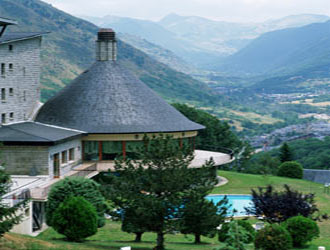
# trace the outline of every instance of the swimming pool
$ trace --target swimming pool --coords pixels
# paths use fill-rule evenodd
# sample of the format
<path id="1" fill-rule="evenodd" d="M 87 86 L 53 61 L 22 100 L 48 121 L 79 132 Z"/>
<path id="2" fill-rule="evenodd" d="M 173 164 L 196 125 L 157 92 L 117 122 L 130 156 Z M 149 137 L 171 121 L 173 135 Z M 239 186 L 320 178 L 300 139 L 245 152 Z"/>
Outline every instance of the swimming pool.
<path id="1" fill-rule="evenodd" d="M 243 208 L 247 207 L 251 207 L 253 204 L 251 195 L 227 195 L 227 196 L 229 203 L 231 206 L 229 210 L 229 215 L 232 215 L 234 208 L 237 212 L 234 213 L 234 216 L 245 216 L 247 215 L 245 209 Z M 217 203 L 224 198 L 225 195 L 209 195 L 205 198 L 216 204 Z"/>

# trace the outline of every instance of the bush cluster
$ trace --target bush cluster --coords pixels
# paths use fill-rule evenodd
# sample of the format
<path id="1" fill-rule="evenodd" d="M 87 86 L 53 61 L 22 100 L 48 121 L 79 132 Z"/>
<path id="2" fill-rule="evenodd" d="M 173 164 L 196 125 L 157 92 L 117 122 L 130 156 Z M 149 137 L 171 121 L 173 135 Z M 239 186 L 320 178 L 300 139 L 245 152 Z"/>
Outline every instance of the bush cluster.
<path id="1" fill-rule="evenodd" d="M 286 250 L 291 249 L 293 245 L 291 236 L 287 230 L 282 226 L 275 224 L 270 224 L 264 228 L 258 231 L 258 232 L 255 239 L 255 247 L 256 249 L 265 250 Z"/>
<path id="2" fill-rule="evenodd" d="M 89 202 L 82 197 L 70 197 L 61 203 L 55 211 L 53 215 L 53 227 L 57 232 L 66 236 L 69 241 L 74 241 L 79 242 L 88 237 L 94 235 L 97 231 L 97 213 L 95 207 Z"/>
<path id="3" fill-rule="evenodd" d="M 286 228 L 292 237 L 293 242 L 293 246 L 298 247 L 300 247 L 306 244 L 306 243 L 319 236 L 319 229 L 317 223 L 311 219 L 303 216 L 298 216 L 290 218 L 284 223 L 284 224 Z"/>
<path id="4" fill-rule="evenodd" d="M 303 168 L 301 164 L 297 162 L 293 161 L 288 161 L 290 162 L 285 162 L 283 163 L 279 166 L 278 175 L 279 176 L 293 178 L 302 179 L 303 175 Z"/>

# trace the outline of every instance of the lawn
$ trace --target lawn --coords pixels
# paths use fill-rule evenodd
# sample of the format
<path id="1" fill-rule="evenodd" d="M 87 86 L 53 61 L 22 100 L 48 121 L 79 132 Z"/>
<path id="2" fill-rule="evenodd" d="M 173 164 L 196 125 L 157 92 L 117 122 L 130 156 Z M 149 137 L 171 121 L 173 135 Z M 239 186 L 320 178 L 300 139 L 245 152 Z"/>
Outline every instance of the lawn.
<path id="1" fill-rule="evenodd" d="M 134 235 L 125 233 L 120 230 L 121 226 L 119 222 L 108 221 L 105 227 L 101 228 L 95 236 L 89 238 L 83 243 L 72 243 L 68 242 L 60 235 L 53 230 L 49 229 L 42 233 L 36 238 L 12 234 L 7 234 L 5 239 L 0 240 L 0 249 L 71 249 L 84 249 L 88 250 L 105 249 L 119 249 L 124 246 L 132 246 L 132 249 L 146 250 L 151 249 L 155 246 L 156 235 L 152 233 L 143 234 L 143 243 L 133 243 Z M 269 176 L 242 174 L 233 172 L 219 171 L 219 175 L 228 179 L 229 183 L 223 186 L 215 188 L 212 193 L 219 194 L 249 194 L 251 189 L 260 186 L 265 186 L 271 184 L 278 188 L 282 188 L 283 184 L 288 184 L 293 188 L 305 192 L 315 192 L 317 203 L 322 212 L 326 212 L 330 214 L 330 195 L 323 193 L 323 185 L 301 180 L 296 180 L 285 178 Z M 216 238 L 210 239 L 202 236 L 203 244 L 199 245 L 193 244 L 193 237 L 190 235 L 186 236 L 179 234 L 166 235 L 166 249 L 173 250 L 177 249 L 196 250 L 207 249 L 211 250 L 220 245 Z M 310 250 L 316 250 L 318 246 L 324 246 L 330 249 L 330 222 L 323 222 L 319 224 L 321 231 L 321 237 L 313 241 L 308 247 L 303 249 Z M 251 244 L 249 250 L 254 248 Z"/>

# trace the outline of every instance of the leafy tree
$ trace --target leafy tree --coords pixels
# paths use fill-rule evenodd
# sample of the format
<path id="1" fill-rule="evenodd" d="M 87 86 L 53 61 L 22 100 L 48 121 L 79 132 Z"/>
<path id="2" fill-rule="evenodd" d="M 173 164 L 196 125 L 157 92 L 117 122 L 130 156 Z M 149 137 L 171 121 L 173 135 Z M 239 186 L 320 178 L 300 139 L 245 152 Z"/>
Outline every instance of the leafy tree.
<path id="1" fill-rule="evenodd" d="M 53 226 L 54 221 L 53 216 L 55 211 L 63 201 L 72 196 L 76 197 L 79 196 L 84 198 L 92 204 L 96 209 L 98 216 L 98 226 L 101 227 L 105 224 L 104 214 L 106 210 L 105 200 L 101 193 L 99 184 L 92 180 L 81 177 L 67 177 L 52 186 L 48 196 L 48 201 L 46 207 L 46 221 L 49 226 Z"/>
<path id="2" fill-rule="evenodd" d="M 3 199 L 4 195 L 8 193 L 10 191 L 11 181 L 10 177 L 7 173 L 6 175 L 4 168 L 0 166 L 0 198 L 1 196 L 0 203 L 0 237 L 2 237 L 4 233 L 5 233 L 11 230 L 13 226 L 21 222 L 22 216 L 19 210 L 24 207 L 27 201 L 27 200 L 20 202 L 13 206 L 8 206 Z"/>
<path id="3" fill-rule="evenodd" d="M 283 144 L 280 149 L 279 153 L 279 157 L 282 164 L 283 163 L 288 161 L 292 161 L 294 160 L 293 158 L 293 154 L 292 150 L 287 143 L 283 143 Z"/>
<path id="4" fill-rule="evenodd" d="M 293 161 L 288 161 L 283 163 L 279 166 L 278 175 L 279 176 L 301 179 L 303 178 L 303 168 L 301 164 L 297 162 Z"/>
<path id="5" fill-rule="evenodd" d="M 116 161 L 115 169 L 118 174 L 112 176 L 105 187 L 107 198 L 115 203 L 120 209 L 131 208 L 138 206 L 141 210 L 141 213 L 147 213 L 148 215 L 141 225 L 139 224 L 141 228 L 146 228 L 148 231 L 157 233 L 157 244 L 156 249 L 160 250 L 164 249 L 164 235 L 177 229 L 182 213 L 181 209 L 182 203 L 189 192 L 200 190 L 204 192 L 210 191 L 217 182 L 213 167 L 213 163 L 209 162 L 200 169 L 190 169 L 188 167 L 193 157 L 191 150 L 185 147 L 181 148 L 170 136 L 160 136 L 155 138 L 151 138 L 145 137 L 143 147 L 138 150 L 139 160 Z"/>
<path id="6" fill-rule="evenodd" d="M 226 197 L 215 205 L 212 201 L 209 201 L 205 198 L 206 194 L 202 194 L 193 192 L 185 198 L 184 205 L 182 209 L 182 217 L 180 223 L 180 229 L 181 233 L 186 234 L 195 234 L 195 243 L 197 244 L 201 242 L 200 239 L 201 235 L 209 237 L 214 237 L 217 231 L 217 227 L 223 222 L 227 214 L 228 203 L 228 199 Z"/>
<path id="7" fill-rule="evenodd" d="M 96 210 L 94 206 L 89 202 L 82 197 L 70 197 L 62 202 L 55 211 L 53 215 L 53 227 L 57 232 L 66 236 L 68 240 L 73 241 L 79 242 L 88 237 L 94 235 L 97 231 L 97 222 L 98 218 Z"/>
<path id="8" fill-rule="evenodd" d="M 174 103 L 173 106 L 184 115 L 191 120 L 205 126 L 207 128 L 199 132 L 199 135 L 196 139 L 196 148 L 198 149 L 205 150 L 220 151 L 225 148 L 234 149 L 237 153 L 241 151 L 245 158 L 250 156 L 251 151 L 249 146 L 247 143 L 243 142 L 232 132 L 228 123 L 220 120 L 216 117 L 204 111 L 193 108 L 183 104 Z"/>
<path id="9" fill-rule="evenodd" d="M 277 223 L 282 222 L 292 217 L 296 216 L 301 215 L 305 217 L 312 217 L 315 213 L 319 211 L 315 203 L 314 194 L 304 194 L 297 191 L 292 190 L 288 185 L 284 185 L 284 191 L 275 191 L 273 187 L 270 185 L 266 188 L 258 188 L 258 190 L 252 190 L 252 198 L 253 206 L 250 208 L 245 208 L 247 213 L 258 217 L 260 216 L 264 216 L 265 220 L 270 223 Z M 317 219 L 318 217 L 313 218 Z"/>
<path id="10" fill-rule="evenodd" d="M 277 157 L 273 157 L 269 152 L 262 152 L 252 156 L 246 167 L 242 172 L 254 174 L 265 174 L 263 175 L 271 174 L 276 175 L 278 171 L 278 167 L 280 164 L 280 162 Z"/>

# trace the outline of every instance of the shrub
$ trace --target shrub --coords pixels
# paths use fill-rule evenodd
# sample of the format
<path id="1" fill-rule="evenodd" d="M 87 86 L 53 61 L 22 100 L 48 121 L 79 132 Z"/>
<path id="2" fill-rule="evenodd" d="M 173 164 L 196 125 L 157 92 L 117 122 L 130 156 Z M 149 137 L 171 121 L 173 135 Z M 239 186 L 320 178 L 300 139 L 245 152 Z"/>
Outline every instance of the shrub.
<path id="1" fill-rule="evenodd" d="M 303 216 L 298 216 L 288 219 L 284 224 L 286 228 L 292 237 L 294 247 L 300 247 L 304 245 L 309 241 L 319 236 L 319 229 L 317 223 L 311 219 Z"/>
<path id="2" fill-rule="evenodd" d="M 257 191 L 252 189 L 252 198 L 253 206 L 251 207 L 245 208 L 248 214 L 256 216 L 256 217 L 263 216 L 266 221 L 270 223 L 278 223 L 286 221 L 289 218 L 300 215 L 307 217 L 311 217 L 319 211 L 315 203 L 314 194 L 312 193 L 307 194 L 293 190 L 287 185 L 284 185 L 284 191 L 275 191 L 273 187 L 270 185 L 265 188 L 259 187 Z M 325 215 L 317 215 L 314 219 L 320 219 L 320 216 L 324 217 Z"/>
<path id="3" fill-rule="evenodd" d="M 53 217 L 53 227 L 57 232 L 66 236 L 68 240 L 73 241 L 79 242 L 88 237 L 94 235 L 97 231 L 97 213 L 95 207 L 89 202 L 82 197 L 70 197 L 63 202 L 59 206 L 55 211 Z"/>
<path id="4" fill-rule="evenodd" d="M 256 249 L 265 250 L 287 250 L 292 248 L 292 240 L 291 236 L 287 230 L 283 227 L 279 225 L 275 224 L 271 224 L 262 229 L 257 232 L 255 240 L 255 247 Z"/>
<path id="5" fill-rule="evenodd" d="M 247 233 L 247 237 L 245 242 L 243 243 L 250 243 L 254 240 L 255 234 L 255 230 L 250 223 L 246 220 L 236 220 L 239 226 L 243 227 L 246 231 Z M 218 233 L 218 240 L 221 242 L 225 242 L 228 236 L 228 233 L 230 225 L 229 224 L 231 223 L 224 223 Z"/>
<path id="6" fill-rule="evenodd" d="M 49 226 L 53 226 L 53 215 L 55 211 L 59 206 L 61 202 L 72 196 L 76 197 L 79 196 L 84 198 L 92 204 L 96 209 L 98 216 L 98 227 L 102 227 L 105 223 L 104 214 L 106 209 L 105 200 L 101 193 L 99 189 L 100 185 L 95 182 L 95 181 L 81 177 L 70 177 L 62 180 L 53 185 L 48 196 L 48 201 L 46 207 L 46 221 Z"/>
<path id="7" fill-rule="evenodd" d="M 301 164 L 297 162 L 293 161 L 288 161 L 290 162 L 285 162 L 280 165 L 278 172 L 278 176 L 280 176 L 292 178 L 302 179 L 303 175 L 303 168 Z"/>

